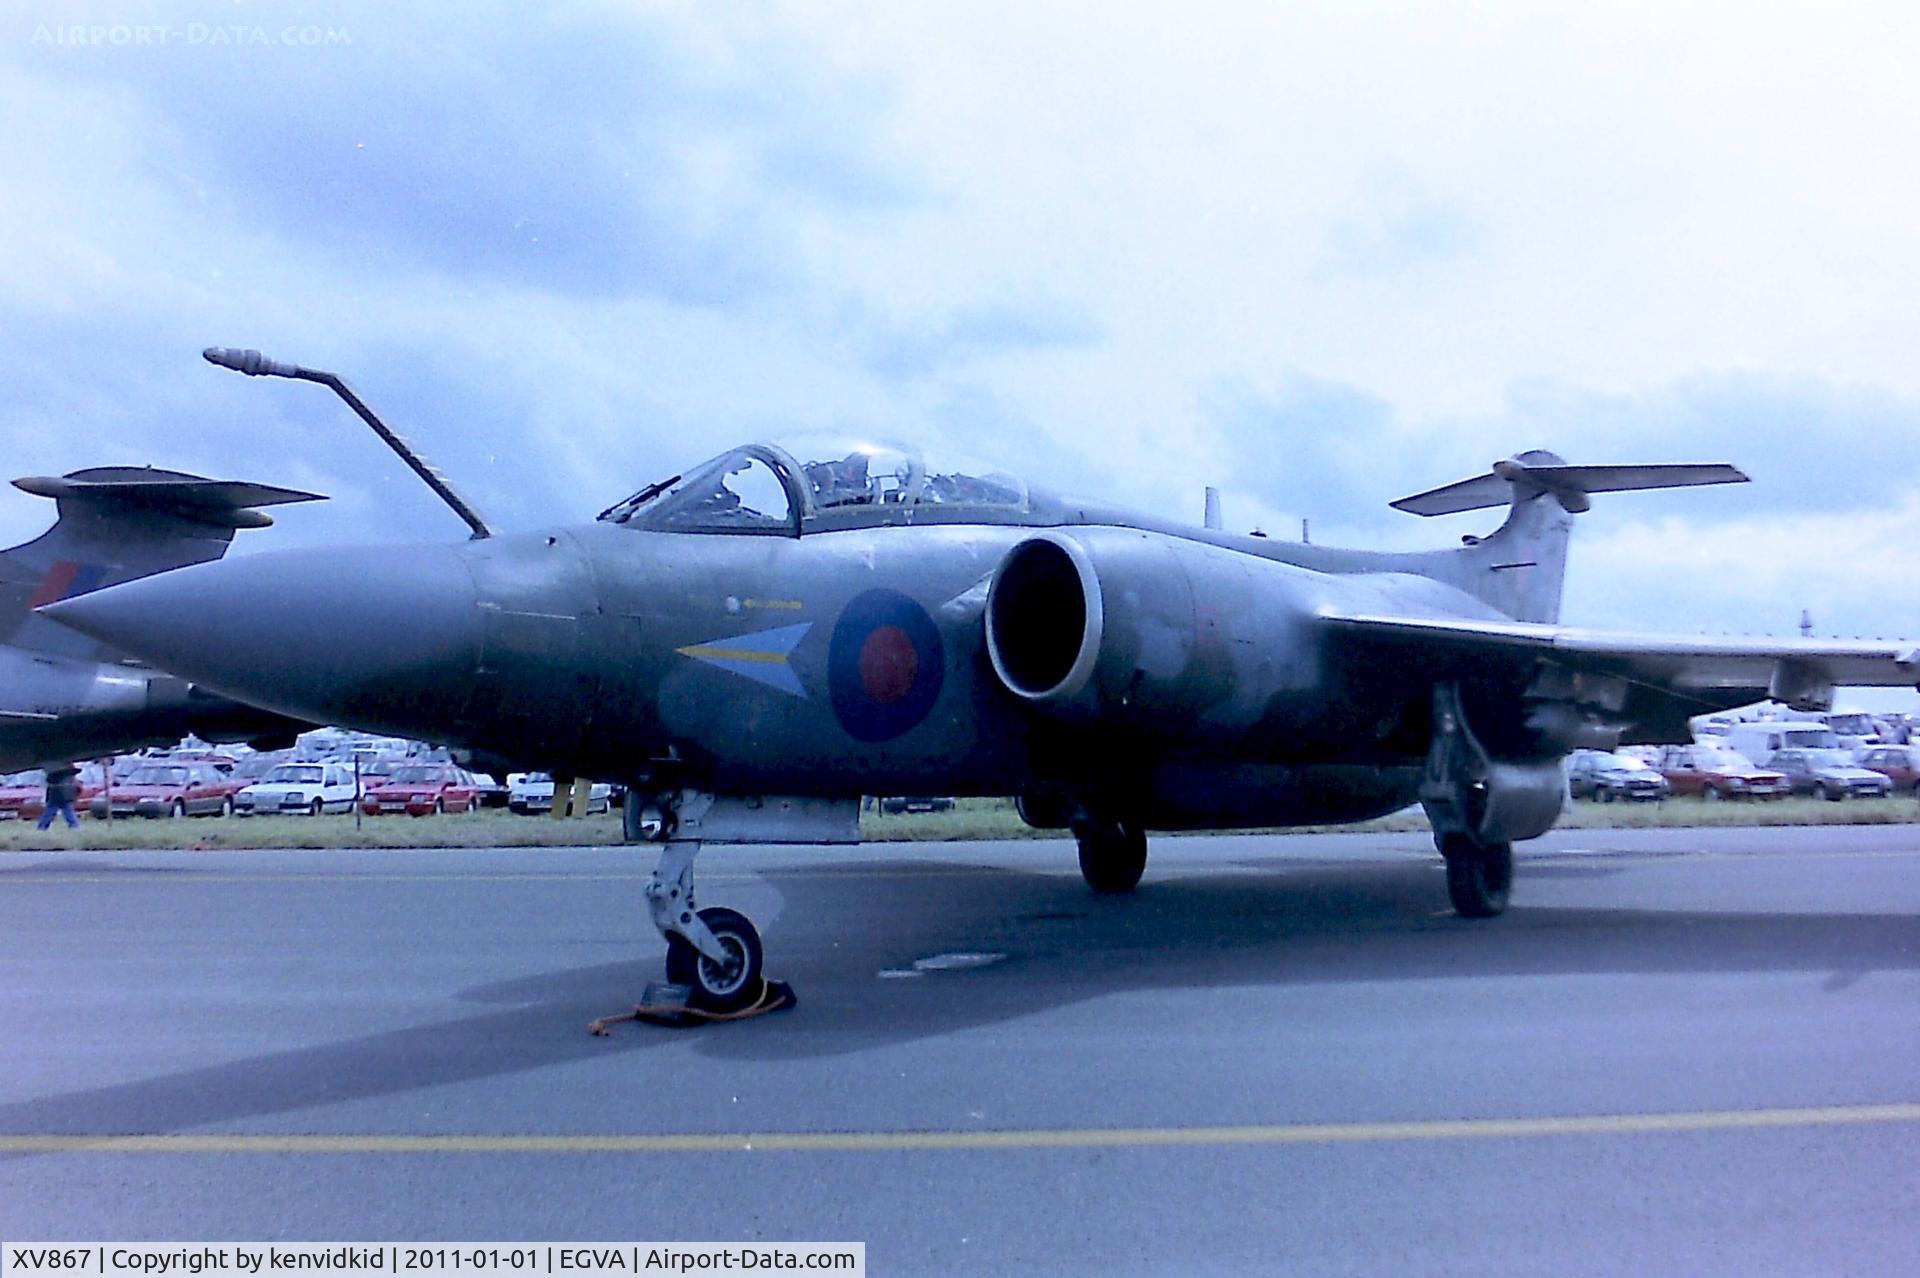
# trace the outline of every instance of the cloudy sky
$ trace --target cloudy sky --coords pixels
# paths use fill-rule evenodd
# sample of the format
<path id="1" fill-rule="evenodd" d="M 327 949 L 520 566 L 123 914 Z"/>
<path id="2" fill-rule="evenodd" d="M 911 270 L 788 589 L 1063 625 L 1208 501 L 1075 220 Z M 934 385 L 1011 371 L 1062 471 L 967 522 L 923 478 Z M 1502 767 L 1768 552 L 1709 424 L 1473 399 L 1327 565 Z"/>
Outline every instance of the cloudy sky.
<path id="1" fill-rule="evenodd" d="M 395 13 L 388 4 L 124 3 L 19 6 L 0 22 L 0 385 L 11 474 L 134 461 L 313 488 L 334 500 L 288 513 L 248 547 L 455 537 L 465 531 L 322 389 L 212 370 L 198 350 L 236 344 L 345 374 L 502 526 L 574 521 L 739 439 L 830 429 L 931 442 L 1000 461 L 1040 482 L 1197 520 L 1205 483 L 1224 488 L 1229 523 L 1361 544 L 1446 545 L 1487 519 L 1412 520 L 1385 503 L 1533 446 L 1585 461 L 1735 461 L 1757 481 L 1746 488 L 1611 497 L 1581 521 L 1565 620 L 1591 626 L 1794 633 L 1804 607 L 1821 633 L 1920 635 L 1920 8 L 1889 6 L 798 4 L 462 5 L 458 17 Z M 17 541 L 47 524 L 44 502 L 0 498 L 0 536 Z"/>

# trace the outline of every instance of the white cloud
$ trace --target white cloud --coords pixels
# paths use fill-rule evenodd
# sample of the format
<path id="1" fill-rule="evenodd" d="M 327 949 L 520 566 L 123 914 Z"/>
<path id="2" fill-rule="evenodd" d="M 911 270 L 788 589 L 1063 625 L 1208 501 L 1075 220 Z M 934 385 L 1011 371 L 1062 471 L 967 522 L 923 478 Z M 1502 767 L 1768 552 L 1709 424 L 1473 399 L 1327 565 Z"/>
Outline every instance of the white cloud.
<path id="1" fill-rule="evenodd" d="M 1802 605 L 1841 618 L 1913 615 L 1912 512 L 1897 495 L 1920 432 L 1920 369 L 1908 351 L 1920 281 L 1919 13 L 1865 4 L 1820 12 L 1707 6 L 1208 6 L 1180 11 L 1087 5 L 563 8 L 536 20 L 502 6 L 444 19 L 343 2 L 302 11 L 353 32 L 346 50 L 276 52 L 0 47 L 1 312 L 10 455 L 21 472 L 130 460 L 303 484 L 341 498 L 250 541 L 451 535 L 448 517 L 321 391 L 218 374 L 196 360 L 200 345 L 236 342 L 346 373 L 502 523 L 565 521 L 735 439 L 842 425 L 898 437 L 922 432 L 1035 463 L 1041 479 L 1196 518 L 1202 484 L 1226 486 L 1230 521 L 1401 546 L 1450 544 L 1457 530 L 1387 513 L 1384 502 L 1538 444 L 1580 460 L 1736 460 L 1755 474 L 1754 495 L 1620 498 L 1583 520 L 1568 607 L 1621 623 L 1791 627 Z M 0 534 L 35 532 L 45 513 L 23 499 L 0 504 Z M 1679 568 L 1647 563 L 1652 538 L 1695 540 Z M 1769 548 L 1764 574 L 1730 571 L 1749 543 Z"/>

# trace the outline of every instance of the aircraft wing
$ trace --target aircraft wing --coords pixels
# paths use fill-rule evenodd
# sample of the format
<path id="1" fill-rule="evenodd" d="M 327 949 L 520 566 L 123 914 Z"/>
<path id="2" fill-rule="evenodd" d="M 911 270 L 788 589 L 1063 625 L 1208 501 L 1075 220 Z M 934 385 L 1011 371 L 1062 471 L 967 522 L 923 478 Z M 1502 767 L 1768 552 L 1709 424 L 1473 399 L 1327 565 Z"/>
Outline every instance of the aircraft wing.
<path id="1" fill-rule="evenodd" d="M 1627 739 L 1671 740 L 1685 716 L 1738 706 L 1769 696 L 1803 709 L 1829 706 L 1834 686 L 1920 686 L 1920 643 L 1908 640 L 1848 640 L 1731 636 L 1678 636 L 1593 630 L 1510 621 L 1321 612 L 1321 621 L 1351 638 L 1390 649 L 1394 662 L 1430 673 L 1435 679 L 1466 677 L 1527 663 L 1556 666 L 1574 675 L 1620 682 L 1639 726 Z"/>

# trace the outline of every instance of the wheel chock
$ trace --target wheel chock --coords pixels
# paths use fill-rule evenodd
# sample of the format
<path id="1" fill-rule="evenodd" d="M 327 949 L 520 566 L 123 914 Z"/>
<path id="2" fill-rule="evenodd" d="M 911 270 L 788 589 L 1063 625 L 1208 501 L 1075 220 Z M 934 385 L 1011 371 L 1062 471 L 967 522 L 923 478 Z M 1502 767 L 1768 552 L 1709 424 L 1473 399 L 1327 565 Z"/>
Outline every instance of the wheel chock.
<path id="1" fill-rule="evenodd" d="M 588 1024 L 589 1032 L 596 1036 L 609 1036 L 612 1025 L 625 1021 L 641 1021 L 668 1028 L 692 1028 L 708 1024 L 742 1020 L 792 1008 L 798 1003 L 789 983 L 763 979 L 759 998 L 745 1007 L 731 1012 L 714 1012 L 691 1005 L 692 988 L 685 985 L 651 981 L 645 988 L 642 1001 L 629 1012 L 600 1018 Z"/>

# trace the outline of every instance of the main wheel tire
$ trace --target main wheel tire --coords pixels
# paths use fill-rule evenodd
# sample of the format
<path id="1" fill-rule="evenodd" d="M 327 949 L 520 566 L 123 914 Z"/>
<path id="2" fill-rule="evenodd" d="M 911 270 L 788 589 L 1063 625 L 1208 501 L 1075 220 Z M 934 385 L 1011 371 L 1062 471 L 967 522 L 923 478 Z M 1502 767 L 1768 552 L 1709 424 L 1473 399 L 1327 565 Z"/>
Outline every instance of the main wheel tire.
<path id="1" fill-rule="evenodd" d="M 234 799 L 230 796 L 223 799 L 219 814 L 223 818 L 229 818 L 233 816 L 234 812 Z"/>
<path id="2" fill-rule="evenodd" d="M 1130 824 L 1091 828 L 1078 835 L 1079 864 L 1085 882 L 1096 893 L 1106 895 L 1124 894 L 1134 890 L 1143 875 L 1148 853 L 1148 842 L 1144 831 Z"/>
<path id="3" fill-rule="evenodd" d="M 1447 835 L 1440 849 L 1445 860 L 1449 898 L 1459 917 L 1476 919 L 1495 917 L 1504 912 L 1509 900 L 1513 871 L 1512 848 L 1509 842 L 1482 844 L 1464 834 Z"/>
<path id="4" fill-rule="evenodd" d="M 761 998 L 762 990 L 763 948 L 755 926 L 745 916 L 724 907 L 709 907 L 699 911 L 699 916 L 727 953 L 727 959 L 717 962 L 704 956 L 683 938 L 669 934 L 666 968 L 667 981 L 691 988 L 690 1004 L 707 1011 L 724 1013 L 739 1010 Z"/>
<path id="5" fill-rule="evenodd" d="M 1709 802 L 1716 802 L 1723 799 L 1723 792 L 1716 786 L 1708 783 L 1701 792 L 1703 800 Z"/>
<path id="6" fill-rule="evenodd" d="M 168 819 L 177 819 L 184 818 L 187 813 L 185 800 L 175 800 L 169 808 L 167 813 Z"/>
<path id="7" fill-rule="evenodd" d="M 310 805 L 310 812 L 312 816 L 317 817 L 321 816 L 324 812 L 324 801 L 320 798 L 315 798 Z"/>

